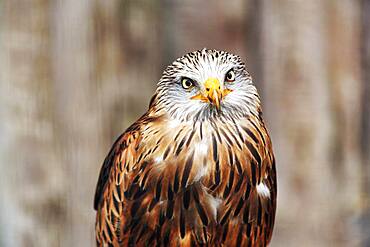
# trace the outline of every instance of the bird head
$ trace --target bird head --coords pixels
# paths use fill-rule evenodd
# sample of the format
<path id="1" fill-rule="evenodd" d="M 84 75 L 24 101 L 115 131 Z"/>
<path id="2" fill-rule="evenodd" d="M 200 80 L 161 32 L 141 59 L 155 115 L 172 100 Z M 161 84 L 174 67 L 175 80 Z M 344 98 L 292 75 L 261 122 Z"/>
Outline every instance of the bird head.
<path id="1" fill-rule="evenodd" d="M 258 95 L 251 78 L 239 56 L 222 51 L 204 49 L 189 53 L 176 60 L 166 68 L 158 84 L 157 93 L 156 107 L 165 110 L 168 114 L 174 118 L 182 120 L 203 120 L 213 118 L 226 117 L 230 116 L 234 119 L 238 117 L 244 117 L 252 112 L 257 110 L 259 103 Z"/>

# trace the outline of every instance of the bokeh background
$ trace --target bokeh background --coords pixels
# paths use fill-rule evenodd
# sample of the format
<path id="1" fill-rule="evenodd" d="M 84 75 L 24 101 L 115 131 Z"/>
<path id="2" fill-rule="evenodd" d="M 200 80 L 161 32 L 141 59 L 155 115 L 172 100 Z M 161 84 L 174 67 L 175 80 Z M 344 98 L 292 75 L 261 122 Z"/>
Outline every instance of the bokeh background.
<path id="1" fill-rule="evenodd" d="M 206 47 L 229 51 L 241 56 L 247 64 L 262 97 L 265 119 L 271 134 L 277 161 L 279 187 L 276 226 L 271 246 L 370 246 L 370 0 L 273 0 L 194 1 L 168 0 L 150 1 L 134 0 L 0 0 L 0 246 L 94 246 L 94 212 L 92 204 L 95 186 L 101 164 L 115 138 L 147 109 L 148 103 L 165 66 L 184 53 Z"/>

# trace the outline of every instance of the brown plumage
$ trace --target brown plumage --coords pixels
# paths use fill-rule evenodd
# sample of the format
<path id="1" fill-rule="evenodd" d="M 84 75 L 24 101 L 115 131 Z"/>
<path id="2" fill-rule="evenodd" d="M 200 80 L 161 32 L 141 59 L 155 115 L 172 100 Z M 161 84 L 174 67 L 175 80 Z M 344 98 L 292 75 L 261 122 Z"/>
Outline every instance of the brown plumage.
<path id="1" fill-rule="evenodd" d="M 238 57 L 225 52 L 205 49 L 188 54 L 177 60 L 166 69 L 147 112 L 117 139 L 105 160 L 100 173 L 95 196 L 94 207 L 97 211 L 96 224 L 96 237 L 98 246 L 266 246 L 271 239 L 275 216 L 277 187 L 276 180 L 275 162 L 271 142 L 262 118 L 258 94 L 253 86 L 249 75 Z M 172 87 L 182 90 L 175 82 L 185 80 L 182 71 L 193 70 L 202 71 L 205 63 L 215 64 L 216 69 L 211 66 L 204 72 L 206 79 L 211 76 L 218 77 L 223 72 L 228 76 L 217 81 L 217 86 L 221 91 L 210 95 L 207 82 L 203 84 L 198 83 L 199 89 L 194 88 L 194 92 L 186 91 L 193 96 L 173 94 Z M 178 111 L 180 98 L 187 104 L 199 104 L 200 108 L 185 106 L 181 115 Z M 195 88 L 196 77 L 190 81 Z M 230 77 L 230 65 L 235 78 Z M 236 90 L 242 90 L 243 94 L 238 95 Z M 224 68 L 219 64 L 230 64 Z M 200 98 L 208 96 L 208 101 Z M 232 101 L 233 97 L 241 102 Z"/>

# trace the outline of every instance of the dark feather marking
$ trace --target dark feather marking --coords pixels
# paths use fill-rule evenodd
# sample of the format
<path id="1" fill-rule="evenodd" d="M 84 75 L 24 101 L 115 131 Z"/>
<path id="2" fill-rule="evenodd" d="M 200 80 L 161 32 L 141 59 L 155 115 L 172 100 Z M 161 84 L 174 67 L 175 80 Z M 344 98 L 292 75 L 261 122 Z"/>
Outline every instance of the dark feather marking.
<path id="1" fill-rule="evenodd" d="M 140 186 L 144 186 L 149 175 L 151 169 L 148 169 L 147 173 L 146 171 L 141 182 Z"/>
<path id="2" fill-rule="evenodd" d="M 235 162 L 238 172 L 238 173 L 240 176 L 243 172 L 243 168 L 242 170 L 241 164 L 238 158 L 237 157 L 236 155 L 235 157 Z"/>
<path id="3" fill-rule="evenodd" d="M 222 242 L 225 242 L 228 231 L 229 224 L 226 224 L 224 227 L 222 237 Z"/>
<path id="4" fill-rule="evenodd" d="M 148 212 L 151 212 L 152 210 L 158 202 L 158 200 L 154 197 L 151 202 L 148 208 Z"/>
<path id="5" fill-rule="evenodd" d="M 143 161 L 140 168 L 140 172 L 144 171 L 147 166 L 149 163 L 148 161 Z"/>
<path id="6" fill-rule="evenodd" d="M 226 199 L 227 198 L 229 194 L 231 189 L 230 186 L 226 186 L 223 194 L 223 198 Z"/>
<path id="7" fill-rule="evenodd" d="M 130 162 L 126 162 L 125 165 L 125 169 L 128 171 L 132 170 L 130 168 Z M 120 164 L 121 166 L 121 161 Z M 122 169 L 122 168 L 121 167 L 121 169 Z"/>
<path id="8" fill-rule="evenodd" d="M 199 203 L 199 196 L 196 188 L 193 188 L 193 195 L 194 199 L 197 204 Z"/>
<path id="9" fill-rule="evenodd" d="M 220 137 L 219 130 L 218 132 L 216 127 L 216 135 L 219 141 L 219 143 L 223 143 L 222 140 L 221 135 Z"/>
<path id="10" fill-rule="evenodd" d="M 174 195 L 170 182 L 168 185 L 168 190 L 167 194 L 168 196 L 168 200 L 173 200 L 174 196 Z"/>
<path id="11" fill-rule="evenodd" d="M 169 219 L 171 219 L 173 215 L 174 203 L 174 201 L 172 200 L 168 200 L 167 202 L 166 217 Z"/>
<path id="12" fill-rule="evenodd" d="M 203 123 L 201 120 L 200 125 L 200 137 L 201 141 L 203 137 L 203 128 L 202 123 Z"/>
<path id="13" fill-rule="evenodd" d="M 185 209 L 188 209 L 189 207 L 190 202 L 191 198 L 190 189 L 186 189 L 188 190 L 185 190 L 183 197 L 183 204 Z"/>
<path id="14" fill-rule="evenodd" d="M 116 189 L 119 201 L 122 201 L 122 194 L 120 193 L 122 193 L 121 189 L 121 185 L 116 185 Z"/>
<path id="15" fill-rule="evenodd" d="M 107 242 L 111 240 L 108 240 L 106 234 L 103 234 L 102 235 L 104 242 Z M 105 231 L 103 232 L 105 233 Z"/>
<path id="16" fill-rule="evenodd" d="M 255 242 L 258 236 L 257 232 L 258 234 L 258 226 L 253 229 L 254 233 L 254 240 Z"/>
<path id="17" fill-rule="evenodd" d="M 249 142 L 246 143 L 247 147 L 255 159 L 260 166 L 261 163 L 261 158 L 259 154 L 253 145 L 254 144 L 252 144 Z"/>
<path id="18" fill-rule="evenodd" d="M 179 169 L 177 168 L 175 173 L 174 182 L 174 192 L 177 193 L 179 189 Z"/>
<path id="19" fill-rule="evenodd" d="M 164 224 L 165 220 L 165 216 L 162 210 L 161 209 L 159 216 L 159 221 L 158 222 L 159 226 L 162 226 Z"/>
<path id="20" fill-rule="evenodd" d="M 152 151 L 152 149 L 149 149 L 144 155 L 143 159 L 145 160 L 151 153 Z"/>
<path id="21" fill-rule="evenodd" d="M 213 186 L 209 189 L 214 190 L 217 188 L 221 181 L 221 172 L 219 168 L 219 162 L 217 159 L 216 163 L 215 176 L 215 180 Z"/>
<path id="22" fill-rule="evenodd" d="M 249 206 L 251 206 L 247 203 L 244 210 L 243 215 L 243 219 L 244 223 L 248 224 L 249 220 Z"/>
<path id="23" fill-rule="evenodd" d="M 187 141 L 186 146 L 190 146 L 189 145 L 195 133 L 195 129 L 194 128 L 189 136 L 188 140 Z"/>
<path id="24" fill-rule="evenodd" d="M 124 193 L 125 198 L 130 199 L 132 198 L 132 195 L 135 188 L 135 185 L 133 184 L 131 184 Z"/>
<path id="25" fill-rule="evenodd" d="M 133 184 L 137 184 L 140 178 L 140 174 L 136 176 L 135 177 L 132 182 Z M 117 184 L 116 186 L 118 186 Z"/>
<path id="26" fill-rule="evenodd" d="M 196 203 L 196 208 L 200 217 L 201 220 L 204 226 L 208 226 L 208 219 L 205 211 L 200 203 Z"/>
<path id="27" fill-rule="evenodd" d="M 160 137 L 156 143 L 156 145 L 159 145 L 163 139 L 164 137 L 163 135 L 161 138 Z"/>
<path id="28" fill-rule="evenodd" d="M 260 143 L 259 142 L 257 138 L 253 132 L 248 128 L 244 126 L 242 126 L 242 128 L 247 134 L 247 135 L 251 137 L 256 144 Z"/>
<path id="29" fill-rule="evenodd" d="M 232 146 L 232 142 L 233 143 L 226 132 L 225 132 L 223 128 L 220 128 L 221 133 L 222 133 L 226 140 L 229 145 Z"/>
<path id="30" fill-rule="evenodd" d="M 193 119 L 195 120 L 194 123 L 199 121 L 203 121 L 199 119 L 202 112 L 203 111 L 198 111 L 195 115 Z"/>
<path id="31" fill-rule="evenodd" d="M 234 212 L 234 217 L 236 217 L 240 212 L 244 204 L 244 202 L 243 198 L 240 198 L 240 199 Z"/>
<path id="32" fill-rule="evenodd" d="M 181 184 L 181 187 L 184 188 L 185 188 L 191 171 L 193 163 L 194 155 L 194 151 L 188 158 L 186 162 L 185 167 L 183 173 Z"/>
<path id="33" fill-rule="evenodd" d="M 112 198 L 115 211 L 118 213 L 120 212 L 119 209 L 119 202 L 114 198 Z"/>
<path id="34" fill-rule="evenodd" d="M 171 229 L 172 228 L 168 227 L 165 232 L 163 238 L 163 242 L 164 246 L 168 246 L 170 242 L 170 237 Z"/>
<path id="35" fill-rule="evenodd" d="M 133 218 L 142 216 L 142 214 L 144 214 L 146 209 L 141 207 L 141 204 L 142 200 L 136 200 L 131 206 L 131 211 L 130 209 L 131 217 Z"/>
<path id="36" fill-rule="evenodd" d="M 157 144 L 153 150 L 150 152 L 153 153 L 158 149 L 160 145 Z"/>
<path id="37" fill-rule="evenodd" d="M 234 169 L 231 169 L 229 176 L 229 179 L 228 184 L 230 188 L 233 186 L 234 178 Z"/>
<path id="38" fill-rule="evenodd" d="M 228 132 L 235 141 L 235 142 L 240 150 L 242 150 L 242 146 L 240 142 L 232 130 L 231 130 L 227 127 L 226 127 L 228 131 Z"/>
<path id="39" fill-rule="evenodd" d="M 107 231 L 106 231 L 108 235 L 110 241 L 112 241 L 113 237 L 113 234 L 111 228 L 110 230 L 110 225 L 108 224 L 106 224 L 106 227 Z"/>
<path id="40" fill-rule="evenodd" d="M 247 233 L 248 239 L 251 235 L 251 230 L 252 224 L 247 224 L 246 231 L 246 235 Z"/>
<path id="41" fill-rule="evenodd" d="M 183 212 L 183 210 L 181 207 L 180 214 L 180 224 L 179 222 L 180 228 L 180 233 L 182 240 L 185 236 L 185 232 L 186 228 L 185 221 L 185 216 Z"/>
<path id="42" fill-rule="evenodd" d="M 259 129 L 253 121 L 250 121 L 251 124 L 252 122 L 252 124 L 255 128 L 259 134 L 263 142 L 264 146 L 266 145 L 265 140 L 263 135 Z"/>
<path id="43" fill-rule="evenodd" d="M 208 224 L 208 219 L 206 214 L 205 211 L 200 203 L 199 199 L 199 195 L 195 187 L 193 190 L 193 196 L 196 203 L 195 202 L 196 208 L 197 210 L 203 224 L 203 225 L 207 226 Z"/>
<path id="44" fill-rule="evenodd" d="M 233 159 L 234 156 L 232 150 L 228 149 L 228 154 L 229 162 L 230 166 L 233 166 L 234 162 L 234 157 Z"/>
<path id="45" fill-rule="evenodd" d="M 270 217 L 267 211 L 264 213 L 265 222 L 268 229 L 270 225 Z"/>
<path id="46" fill-rule="evenodd" d="M 244 173 L 240 175 L 237 183 L 235 186 L 234 193 L 237 193 L 240 189 L 244 179 Z"/>
<path id="47" fill-rule="evenodd" d="M 149 108 L 151 108 L 154 104 L 157 98 L 157 94 L 154 94 L 151 98 L 149 104 Z"/>
<path id="48" fill-rule="evenodd" d="M 234 172 L 233 168 L 230 172 L 229 177 L 228 185 L 226 186 L 224 191 L 223 198 L 226 199 L 230 192 L 233 185 L 234 177 Z"/>
<path id="49" fill-rule="evenodd" d="M 110 211 L 110 214 L 108 214 L 108 219 L 112 221 L 116 218 L 114 212 L 113 211 L 113 207 Z"/>
<path id="50" fill-rule="evenodd" d="M 257 166 L 258 171 L 257 182 L 259 184 L 261 179 L 262 167 L 261 168 L 262 164 L 259 164 L 258 168 Z"/>
<path id="51" fill-rule="evenodd" d="M 159 130 L 155 130 L 157 131 L 154 131 L 151 135 L 155 136 L 156 135 L 159 133 Z"/>
<path id="52" fill-rule="evenodd" d="M 238 234 L 237 239 L 236 246 L 241 246 L 243 233 L 244 228 L 243 225 L 240 225 Z"/>
<path id="53" fill-rule="evenodd" d="M 138 187 L 137 190 L 133 196 L 133 200 L 135 200 L 139 198 L 146 193 L 146 190 L 141 188 L 142 187 Z"/>
<path id="54" fill-rule="evenodd" d="M 203 235 L 206 243 L 207 242 L 208 242 L 207 232 L 207 228 L 205 227 L 203 227 Z"/>
<path id="55" fill-rule="evenodd" d="M 255 187 L 256 183 L 256 166 L 257 164 L 253 161 L 252 160 L 250 164 L 251 170 L 251 175 L 252 183 Z"/>
<path id="56" fill-rule="evenodd" d="M 250 183 L 247 181 L 246 186 L 245 195 L 244 193 L 244 198 L 246 201 L 249 197 L 251 189 Z"/>
<path id="57" fill-rule="evenodd" d="M 170 144 L 166 149 L 163 155 L 163 159 L 164 161 L 167 157 L 170 151 L 172 146 Z"/>
<path id="58" fill-rule="evenodd" d="M 216 163 L 218 159 L 217 143 L 214 135 L 212 135 L 212 139 L 213 153 L 213 158 Z"/>
<path id="59" fill-rule="evenodd" d="M 178 137 L 179 137 L 179 136 L 183 129 L 180 129 L 176 136 L 175 137 L 174 142 L 176 142 Z"/>
<path id="60" fill-rule="evenodd" d="M 162 182 L 162 176 L 157 182 L 156 186 L 155 195 L 156 200 L 159 201 L 161 196 Z"/>
<path id="61" fill-rule="evenodd" d="M 180 142 L 177 148 L 176 152 L 176 156 L 178 156 L 182 149 L 186 139 L 186 136 L 184 136 Z"/>
<path id="62" fill-rule="evenodd" d="M 260 225 L 261 225 L 262 219 L 262 206 L 260 197 L 258 197 L 258 207 L 257 220 L 257 224 Z"/>
<path id="63" fill-rule="evenodd" d="M 233 208 L 230 207 L 224 215 L 220 222 L 221 225 L 224 225 L 228 219 L 229 215 L 230 217 L 231 209 Z"/>

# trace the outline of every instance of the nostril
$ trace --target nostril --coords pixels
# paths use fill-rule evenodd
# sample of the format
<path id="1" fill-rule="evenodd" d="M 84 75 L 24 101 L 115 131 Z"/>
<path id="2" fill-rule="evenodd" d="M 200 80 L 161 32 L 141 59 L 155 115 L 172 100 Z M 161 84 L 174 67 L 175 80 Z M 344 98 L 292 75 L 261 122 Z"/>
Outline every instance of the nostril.
<path id="1" fill-rule="evenodd" d="M 220 86 L 218 88 L 220 91 Z"/>
<path id="2" fill-rule="evenodd" d="M 209 90 L 210 92 L 210 88 L 206 88 L 207 93 Z"/>

